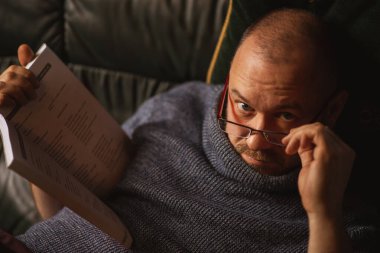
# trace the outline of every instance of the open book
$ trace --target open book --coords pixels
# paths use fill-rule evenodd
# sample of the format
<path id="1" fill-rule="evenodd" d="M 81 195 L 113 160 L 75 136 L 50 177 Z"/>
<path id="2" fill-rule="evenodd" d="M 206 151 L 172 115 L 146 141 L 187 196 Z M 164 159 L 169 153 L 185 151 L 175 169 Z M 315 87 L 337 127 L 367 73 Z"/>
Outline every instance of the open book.
<path id="1" fill-rule="evenodd" d="M 131 234 L 112 210 L 99 199 L 107 195 L 120 179 L 128 161 L 129 140 L 121 127 L 47 45 L 43 44 L 36 54 L 36 58 L 27 66 L 35 75 L 41 84 L 37 91 L 37 98 L 22 107 L 16 106 L 0 109 L 0 129 L 3 142 L 4 153 L 7 167 L 13 170 L 40 188 L 109 235 L 129 248 L 132 242 Z"/>

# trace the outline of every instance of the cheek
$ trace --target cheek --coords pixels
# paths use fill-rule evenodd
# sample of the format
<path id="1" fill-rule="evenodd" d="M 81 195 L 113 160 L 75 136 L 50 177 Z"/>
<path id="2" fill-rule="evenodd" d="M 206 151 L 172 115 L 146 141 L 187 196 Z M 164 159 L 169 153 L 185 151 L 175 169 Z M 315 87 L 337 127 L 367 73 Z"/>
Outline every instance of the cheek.
<path id="1" fill-rule="evenodd" d="M 235 147 L 240 144 L 245 144 L 246 140 L 241 138 L 237 138 L 230 135 L 227 135 L 229 140 L 233 147 Z"/>

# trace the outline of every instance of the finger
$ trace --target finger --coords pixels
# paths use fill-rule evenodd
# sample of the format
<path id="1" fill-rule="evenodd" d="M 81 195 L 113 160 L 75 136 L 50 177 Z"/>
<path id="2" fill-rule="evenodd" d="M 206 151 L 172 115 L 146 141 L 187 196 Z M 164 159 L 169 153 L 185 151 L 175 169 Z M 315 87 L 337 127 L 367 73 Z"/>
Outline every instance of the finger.
<path id="1" fill-rule="evenodd" d="M 17 103 L 9 96 L 0 92 L 0 107 L 12 107 L 16 105 Z"/>
<path id="2" fill-rule="evenodd" d="M 19 105 L 25 105 L 29 100 L 24 91 L 19 86 L 13 85 L 6 85 L 0 92 L 3 96 L 7 96 L 12 99 Z"/>
<path id="3" fill-rule="evenodd" d="M 285 151 L 289 154 L 301 153 L 308 150 L 314 149 L 315 146 L 318 145 L 325 148 L 325 143 L 326 139 L 322 137 L 326 134 L 324 133 L 325 129 L 325 126 L 319 123 L 313 123 L 315 124 L 310 124 L 299 127 L 291 130 L 288 136 L 282 140 L 286 146 Z"/>
<path id="4" fill-rule="evenodd" d="M 26 44 L 21 44 L 18 48 L 18 57 L 19 61 L 22 66 L 26 66 L 34 57 L 34 53 L 32 49 Z"/>
<path id="5" fill-rule="evenodd" d="M 35 75 L 30 70 L 23 68 L 19 69 L 17 69 L 17 73 L 19 73 L 24 78 L 29 81 L 32 87 L 33 88 L 37 89 L 40 85 L 40 84 Z"/>
<path id="6" fill-rule="evenodd" d="M 35 91 L 35 90 L 27 80 L 22 77 L 20 77 L 16 80 L 12 80 L 6 83 L 1 81 L 0 82 L 0 93 L 3 94 L 3 100 L 7 100 L 6 97 L 8 97 L 15 100 L 16 103 L 20 104 L 24 104 L 30 100 L 36 99 L 37 95 Z M 6 104 L 9 104 L 5 102 L 7 101 L 2 101 Z"/>
<path id="7" fill-rule="evenodd" d="M 343 148 L 347 145 L 333 133 L 330 129 L 319 123 L 315 124 L 309 125 L 295 129 L 290 135 L 287 146 L 285 150 L 288 154 L 293 154 L 298 153 L 301 159 L 303 167 L 314 161 L 318 161 L 318 167 L 326 168 L 335 167 L 341 162 L 345 162 L 338 157 L 346 157 L 346 152 Z M 331 165 L 327 167 L 327 163 Z"/>
<path id="8" fill-rule="evenodd" d="M 35 90 L 30 83 L 29 80 L 25 79 L 24 77 L 20 77 L 21 81 L 22 82 L 17 83 L 15 86 L 19 88 L 24 94 L 28 100 L 32 100 L 36 98 L 37 96 Z"/>
<path id="9" fill-rule="evenodd" d="M 303 168 L 306 167 L 307 167 L 313 162 L 315 158 L 314 155 L 314 151 L 311 149 L 307 150 L 306 150 L 300 153 L 299 154 L 301 162 Z"/>
<path id="10" fill-rule="evenodd" d="M 34 74 L 29 70 L 23 67 L 15 65 L 11 65 L 2 74 L 0 79 L 3 81 L 9 81 L 18 77 L 19 76 L 21 76 L 28 80 L 32 86 L 32 87 L 37 88 L 39 87 L 39 82 Z"/>

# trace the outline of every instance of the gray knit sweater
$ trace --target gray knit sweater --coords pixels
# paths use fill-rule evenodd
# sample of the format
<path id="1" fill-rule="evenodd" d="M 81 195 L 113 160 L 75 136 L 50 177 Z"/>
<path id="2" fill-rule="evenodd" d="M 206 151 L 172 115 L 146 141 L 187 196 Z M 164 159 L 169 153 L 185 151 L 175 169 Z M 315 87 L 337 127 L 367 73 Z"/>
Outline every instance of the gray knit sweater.
<path id="1" fill-rule="evenodd" d="M 218 129 L 216 118 L 216 106 L 221 87 L 217 86 L 208 86 L 202 83 L 187 83 L 165 94 L 159 95 L 145 103 L 134 116 L 122 126 L 133 140 L 135 155 L 130 165 L 126 169 L 124 179 L 106 201 L 115 210 L 130 230 L 134 239 L 132 252 L 303 252 L 307 251 L 308 231 L 307 217 L 302 207 L 296 185 L 298 171 L 279 177 L 261 175 L 253 171 L 234 150 L 224 133 Z M 53 218 L 33 226 L 27 233 L 18 237 L 30 248 L 37 252 L 127 252 L 120 245 L 68 209 L 65 208 Z M 361 209 L 351 207 L 345 214 L 345 225 L 355 248 L 361 252 L 380 252 L 379 243 L 379 228 L 374 225 L 376 217 L 369 207 Z"/>

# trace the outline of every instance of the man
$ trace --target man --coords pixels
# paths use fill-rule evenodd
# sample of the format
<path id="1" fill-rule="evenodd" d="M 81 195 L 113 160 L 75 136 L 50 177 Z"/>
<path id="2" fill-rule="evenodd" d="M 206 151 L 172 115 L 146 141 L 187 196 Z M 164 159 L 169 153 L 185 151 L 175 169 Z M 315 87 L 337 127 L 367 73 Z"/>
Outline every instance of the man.
<path id="1" fill-rule="evenodd" d="M 347 93 L 338 85 L 332 45 L 321 21 L 307 12 L 298 10 L 280 10 L 271 13 L 247 30 L 234 57 L 224 91 L 218 86 L 206 86 L 201 83 L 188 83 L 165 94 L 157 96 L 145 103 L 123 127 L 134 142 L 135 154 L 121 181 L 107 201 L 129 228 L 134 238 L 132 250 L 136 252 L 285 252 L 349 252 L 356 250 L 368 252 L 378 246 L 376 239 L 380 230 L 375 225 L 376 217 L 368 215 L 364 218 L 355 208 L 344 209 L 343 204 L 350 201 L 344 194 L 355 156 L 354 152 L 331 130 L 345 104 Z M 18 237 L 28 247 L 39 252 L 126 252 L 120 245 L 65 207 L 51 218 L 33 226 L 27 233 Z M 12 101 L 23 103 L 33 96 L 33 87 L 38 87 L 29 72 L 20 67 L 13 67 L 1 75 L 0 104 Z M 19 60 L 23 65 L 31 59 L 28 48 L 20 47 Z M 42 211 L 51 208 L 50 200 L 46 199 L 37 203 Z"/>

